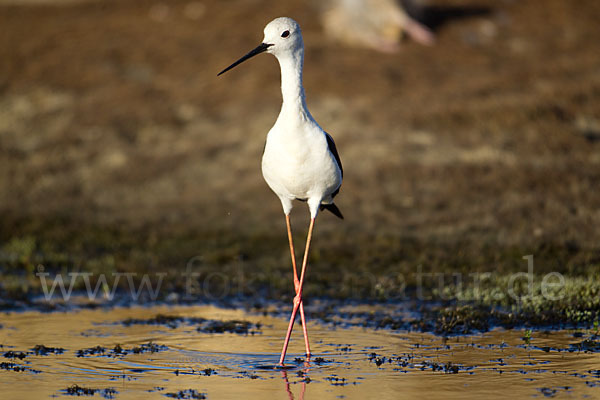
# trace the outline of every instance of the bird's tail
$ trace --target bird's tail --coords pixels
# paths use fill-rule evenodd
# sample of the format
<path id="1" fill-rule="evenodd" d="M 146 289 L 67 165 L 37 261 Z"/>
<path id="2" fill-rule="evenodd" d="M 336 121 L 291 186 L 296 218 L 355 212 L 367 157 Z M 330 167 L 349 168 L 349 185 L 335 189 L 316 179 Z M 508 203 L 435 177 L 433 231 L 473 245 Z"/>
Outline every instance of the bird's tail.
<path id="1" fill-rule="evenodd" d="M 321 204 L 319 208 L 320 210 L 321 211 L 326 210 L 330 212 L 336 216 L 341 219 L 345 219 L 344 218 L 339 208 L 333 203 L 329 203 L 331 204 Z"/>

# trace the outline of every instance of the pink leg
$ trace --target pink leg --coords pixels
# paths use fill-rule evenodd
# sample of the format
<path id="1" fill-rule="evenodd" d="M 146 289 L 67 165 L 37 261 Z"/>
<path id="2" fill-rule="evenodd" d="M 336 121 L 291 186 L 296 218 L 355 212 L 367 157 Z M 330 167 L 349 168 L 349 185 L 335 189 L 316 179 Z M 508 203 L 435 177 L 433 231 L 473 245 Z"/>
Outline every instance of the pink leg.
<path id="1" fill-rule="evenodd" d="M 289 215 L 286 215 L 286 221 L 288 237 L 292 262 L 294 279 L 294 285 L 296 294 L 298 293 L 299 287 L 299 281 L 297 275 L 297 271 L 296 260 L 291 227 L 291 223 Z M 303 302 L 301 300 L 299 308 L 302 324 L 303 332 L 305 343 L 306 353 L 306 357 L 310 358 L 311 354 L 307 330 L 306 320 L 304 312 Z"/>
<path id="2" fill-rule="evenodd" d="M 300 313 L 303 331 L 304 338 L 305 342 L 306 354 L 307 359 L 310 359 L 311 355 L 310 347 L 309 342 L 307 330 L 306 320 L 304 314 L 303 302 L 301 299 L 299 310 L 300 308 Z"/>
<path id="3" fill-rule="evenodd" d="M 299 301 L 297 301 L 297 297 L 295 297 L 294 300 L 294 305 L 291 316 L 282 351 L 279 364 L 283 365 L 289 342 L 293 326 L 295 320 L 299 305 Z"/>
<path id="4" fill-rule="evenodd" d="M 300 279 L 296 287 L 296 295 L 294 299 L 294 305 L 289 324 L 280 359 L 280 364 L 283 365 L 289 341 L 298 309 L 300 308 L 302 317 L 303 317 L 302 292 L 302 288 L 306 269 L 312 234 L 314 227 L 315 219 L 313 218 L 310 223 L 309 229 L 303 261 Z M 307 350 L 307 357 L 310 357 L 310 351 L 306 327 L 305 318 L 302 318 L 303 324 L 303 330 L 305 338 L 305 343 Z M 291 230 L 289 222 L 289 217 L 285 216 L 288 223 L 288 235 L 290 239 L 290 248 L 293 252 L 293 246 L 291 243 Z M 295 278 L 295 284 L 297 279 L 296 269 L 294 266 Z M 295 259 L 293 263 L 295 266 Z"/>
<path id="5" fill-rule="evenodd" d="M 289 215 L 286 215 L 286 221 L 288 237 L 291 257 L 292 261 L 293 270 L 294 286 L 297 293 L 299 282 L 297 275 L 297 271 L 296 262 L 295 252 L 293 242 L 291 227 L 291 223 Z"/>

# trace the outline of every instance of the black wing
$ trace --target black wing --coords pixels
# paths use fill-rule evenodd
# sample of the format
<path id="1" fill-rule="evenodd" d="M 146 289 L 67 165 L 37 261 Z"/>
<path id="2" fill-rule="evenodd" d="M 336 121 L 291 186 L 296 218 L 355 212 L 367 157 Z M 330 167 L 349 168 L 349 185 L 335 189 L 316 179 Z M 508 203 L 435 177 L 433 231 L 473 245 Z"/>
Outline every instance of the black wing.
<path id="1" fill-rule="evenodd" d="M 320 207 L 320 211 L 324 210 L 328 210 L 329 211 L 339 218 L 341 219 L 345 219 L 344 218 L 341 212 L 337 206 L 333 203 L 329 204 L 321 204 Z"/>
<path id="2" fill-rule="evenodd" d="M 332 137 L 327 133 L 326 132 L 326 137 L 329 151 L 332 153 L 337 164 L 340 169 L 342 177 L 343 179 L 343 169 L 340 157 L 339 156 L 335 143 Z M 332 193 L 332 197 L 335 197 L 339 192 L 340 188 L 339 187 Z"/>
<path id="3" fill-rule="evenodd" d="M 340 169 L 341 174 L 343 179 L 343 169 L 341 161 L 335 143 L 333 139 L 329 134 L 325 132 L 327 142 L 328 146 L 328 150 L 332 153 L 337 164 Z M 320 210 L 328 210 L 340 219 L 344 219 L 344 218 L 338 207 L 333 203 L 329 204 L 320 204 Z M 341 185 L 331 194 L 332 198 L 336 196 L 339 193 Z"/>
<path id="4" fill-rule="evenodd" d="M 340 157 L 339 156 L 335 143 L 332 137 L 327 133 L 326 132 L 326 137 L 329 150 L 333 155 L 341 171 L 342 177 L 343 179 L 343 169 Z"/>

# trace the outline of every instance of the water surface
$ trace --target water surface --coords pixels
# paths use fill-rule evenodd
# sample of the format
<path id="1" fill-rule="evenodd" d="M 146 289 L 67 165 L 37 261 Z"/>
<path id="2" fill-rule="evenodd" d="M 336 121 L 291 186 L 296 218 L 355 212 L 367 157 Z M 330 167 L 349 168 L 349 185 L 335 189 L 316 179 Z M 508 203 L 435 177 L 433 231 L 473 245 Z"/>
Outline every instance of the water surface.
<path id="1" fill-rule="evenodd" d="M 361 399 L 368 398 L 389 399 L 425 397 L 434 399 L 505 398 L 507 393 L 514 397 L 600 398 L 600 353 L 580 351 L 576 346 L 590 333 L 585 331 L 533 332 L 529 345 L 523 339 L 524 331 L 496 330 L 483 334 L 445 339 L 430 334 L 351 327 L 342 328 L 315 322 L 308 324 L 314 355 L 310 362 L 304 361 L 301 329 L 295 330 L 287 359 L 287 369 L 276 368 L 287 319 L 210 306 L 178 307 L 156 306 L 72 311 L 51 313 L 17 312 L 2 315 L 0 334 L 1 353 L 0 388 L 3 398 L 35 399 L 53 397 L 70 397 L 65 390 L 73 385 L 95 389 L 94 398 L 139 399 L 162 399 L 205 394 L 208 399 L 238 398 L 253 399 L 326 399 L 330 398 Z M 201 325 L 195 317 L 213 320 L 242 320 L 254 323 L 247 333 L 207 333 L 196 330 Z M 162 315 L 186 317 L 172 324 L 124 323 Z M 65 350 L 36 355 L 34 349 L 37 344 Z"/>

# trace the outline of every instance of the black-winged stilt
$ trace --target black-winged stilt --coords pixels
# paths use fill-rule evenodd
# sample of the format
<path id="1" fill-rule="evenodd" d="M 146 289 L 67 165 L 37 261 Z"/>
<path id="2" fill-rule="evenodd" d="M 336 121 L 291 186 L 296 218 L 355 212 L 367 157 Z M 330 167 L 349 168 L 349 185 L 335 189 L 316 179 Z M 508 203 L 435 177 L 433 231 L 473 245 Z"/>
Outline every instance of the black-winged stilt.
<path id="1" fill-rule="evenodd" d="M 319 211 L 325 209 L 342 219 L 342 214 L 333 202 L 333 197 L 339 192 L 343 175 L 342 165 L 332 137 L 323 130 L 314 119 L 307 108 L 302 80 L 304 46 L 300 28 L 297 22 L 290 18 L 281 17 L 270 22 L 264 29 L 264 38 L 262 43 L 218 74 L 220 75 L 252 57 L 263 52 L 273 54 L 279 62 L 281 70 L 281 83 L 283 102 L 281 111 L 274 125 L 268 133 L 262 161 L 262 172 L 265 180 L 281 201 L 286 220 L 287 230 L 293 269 L 295 293 L 292 312 L 280 359 L 282 365 L 284 361 L 296 315 L 299 309 L 302 323 L 307 359 L 311 356 L 303 304 L 302 293 L 311 241 L 316 217 Z M 300 276 L 298 277 L 289 215 L 293 206 L 293 200 L 307 201 L 311 217 Z"/>

